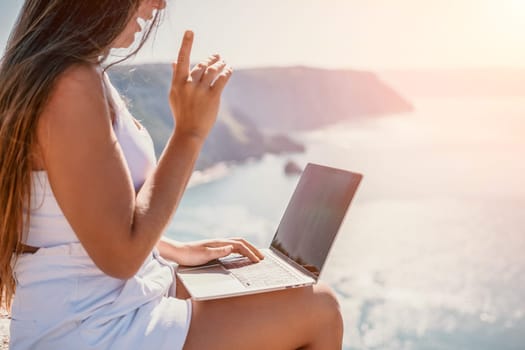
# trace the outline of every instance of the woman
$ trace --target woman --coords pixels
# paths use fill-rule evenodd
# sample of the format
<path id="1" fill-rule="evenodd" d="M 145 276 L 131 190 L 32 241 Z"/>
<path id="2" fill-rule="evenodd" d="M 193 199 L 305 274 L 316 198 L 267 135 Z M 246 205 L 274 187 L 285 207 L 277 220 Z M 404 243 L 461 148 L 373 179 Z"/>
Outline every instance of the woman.
<path id="1" fill-rule="evenodd" d="M 195 265 L 236 252 L 256 262 L 265 257 L 248 242 L 239 238 L 182 243 L 160 238 L 172 217 L 186 186 L 201 147 L 217 116 L 221 94 L 233 71 L 217 54 L 190 69 L 190 55 L 193 39 L 192 31 L 186 31 L 173 72 L 169 101 L 176 126 L 157 163 L 150 136 L 130 114 L 102 68 L 111 48 L 129 48 L 135 41 L 135 33 L 144 32 L 136 50 L 142 46 L 166 5 L 164 0 L 102 0 L 96 1 L 26 0 L 9 40 L 0 68 L 0 225 L 0 301 L 12 309 L 11 349 L 144 349 L 341 349 L 342 323 L 337 301 L 325 285 L 204 302 L 182 298 L 186 292 L 176 282 L 169 260 L 186 265 Z M 139 17 L 147 22 L 144 31 L 138 23 Z"/>

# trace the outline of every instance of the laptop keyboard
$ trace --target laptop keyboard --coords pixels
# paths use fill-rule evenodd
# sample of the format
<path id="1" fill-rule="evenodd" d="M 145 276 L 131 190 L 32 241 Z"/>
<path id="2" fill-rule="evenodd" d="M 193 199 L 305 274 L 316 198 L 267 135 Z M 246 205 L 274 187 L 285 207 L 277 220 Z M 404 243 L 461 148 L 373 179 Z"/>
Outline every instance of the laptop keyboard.
<path id="1" fill-rule="evenodd" d="M 268 255 L 258 263 L 253 263 L 247 258 L 241 258 L 234 260 L 221 261 L 221 264 L 227 269 L 245 286 L 250 288 L 254 288 L 272 286 L 284 284 L 292 284 L 301 280 L 297 275 L 285 268 L 274 258 Z"/>

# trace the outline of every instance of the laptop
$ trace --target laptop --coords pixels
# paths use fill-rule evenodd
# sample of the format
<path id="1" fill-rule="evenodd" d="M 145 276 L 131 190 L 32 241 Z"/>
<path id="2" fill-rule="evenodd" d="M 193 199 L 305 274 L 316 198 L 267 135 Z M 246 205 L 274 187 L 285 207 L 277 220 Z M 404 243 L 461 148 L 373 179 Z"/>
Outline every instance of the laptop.
<path id="1" fill-rule="evenodd" d="M 176 274 L 194 300 L 208 300 L 312 285 L 317 282 L 335 238 L 363 175 L 345 170 L 309 163 L 303 172 L 285 211 L 269 249 L 260 249 L 266 258 L 257 263 L 253 263 L 247 258 L 237 254 L 214 260 L 204 265 L 188 267 L 179 266 Z"/>

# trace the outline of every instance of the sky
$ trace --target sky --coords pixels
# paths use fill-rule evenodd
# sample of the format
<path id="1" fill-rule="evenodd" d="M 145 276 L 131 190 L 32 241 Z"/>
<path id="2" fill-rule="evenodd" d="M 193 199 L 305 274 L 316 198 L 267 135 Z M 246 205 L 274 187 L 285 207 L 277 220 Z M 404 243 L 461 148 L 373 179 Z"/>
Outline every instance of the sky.
<path id="1" fill-rule="evenodd" d="M 196 62 L 204 59 L 213 53 L 219 53 L 234 69 L 247 67 L 305 65 L 326 68 L 346 68 L 379 70 L 392 69 L 477 68 L 491 67 L 506 68 L 525 68 L 525 0 L 271 0 L 257 1 L 235 0 L 169 0 L 166 15 L 153 43 L 145 47 L 131 63 L 154 62 L 169 62 L 176 59 L 182 35 L 186 28 L 196 32 L 191 61 Z M 0 0 L 0 46 L 2 50 L 23 0 Z"/>

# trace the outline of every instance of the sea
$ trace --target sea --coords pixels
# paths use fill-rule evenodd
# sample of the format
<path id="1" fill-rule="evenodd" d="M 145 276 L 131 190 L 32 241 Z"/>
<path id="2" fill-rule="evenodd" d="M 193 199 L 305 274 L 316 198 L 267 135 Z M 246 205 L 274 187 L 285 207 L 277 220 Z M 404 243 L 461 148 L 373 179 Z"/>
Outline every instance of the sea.
<path id="1" fill-rule="evenodd" d="M 525 349 L 525 97 L 477 98 L 419 98 L 413 101 L 414 112 L 354 119 L 311 131 L 294 133 L 290 136 L 306 145 L 304 154 L 268 155 L 239 165 L 221 164 L 205 172 L 196 172 L 167 231 L 167 236 L 183 241 L 208 238 L 242 236 L 265 248 L 270 243 L 298 179 L 284 173 L 284 166 L 290 159 L 303 167 L 309 162 L 342 168 L 361 173 L 364 177 L 325 265 L 321 278 L 332 287 L 338 296 L 345 324 L 344 349 L 478 349 Z"/>

